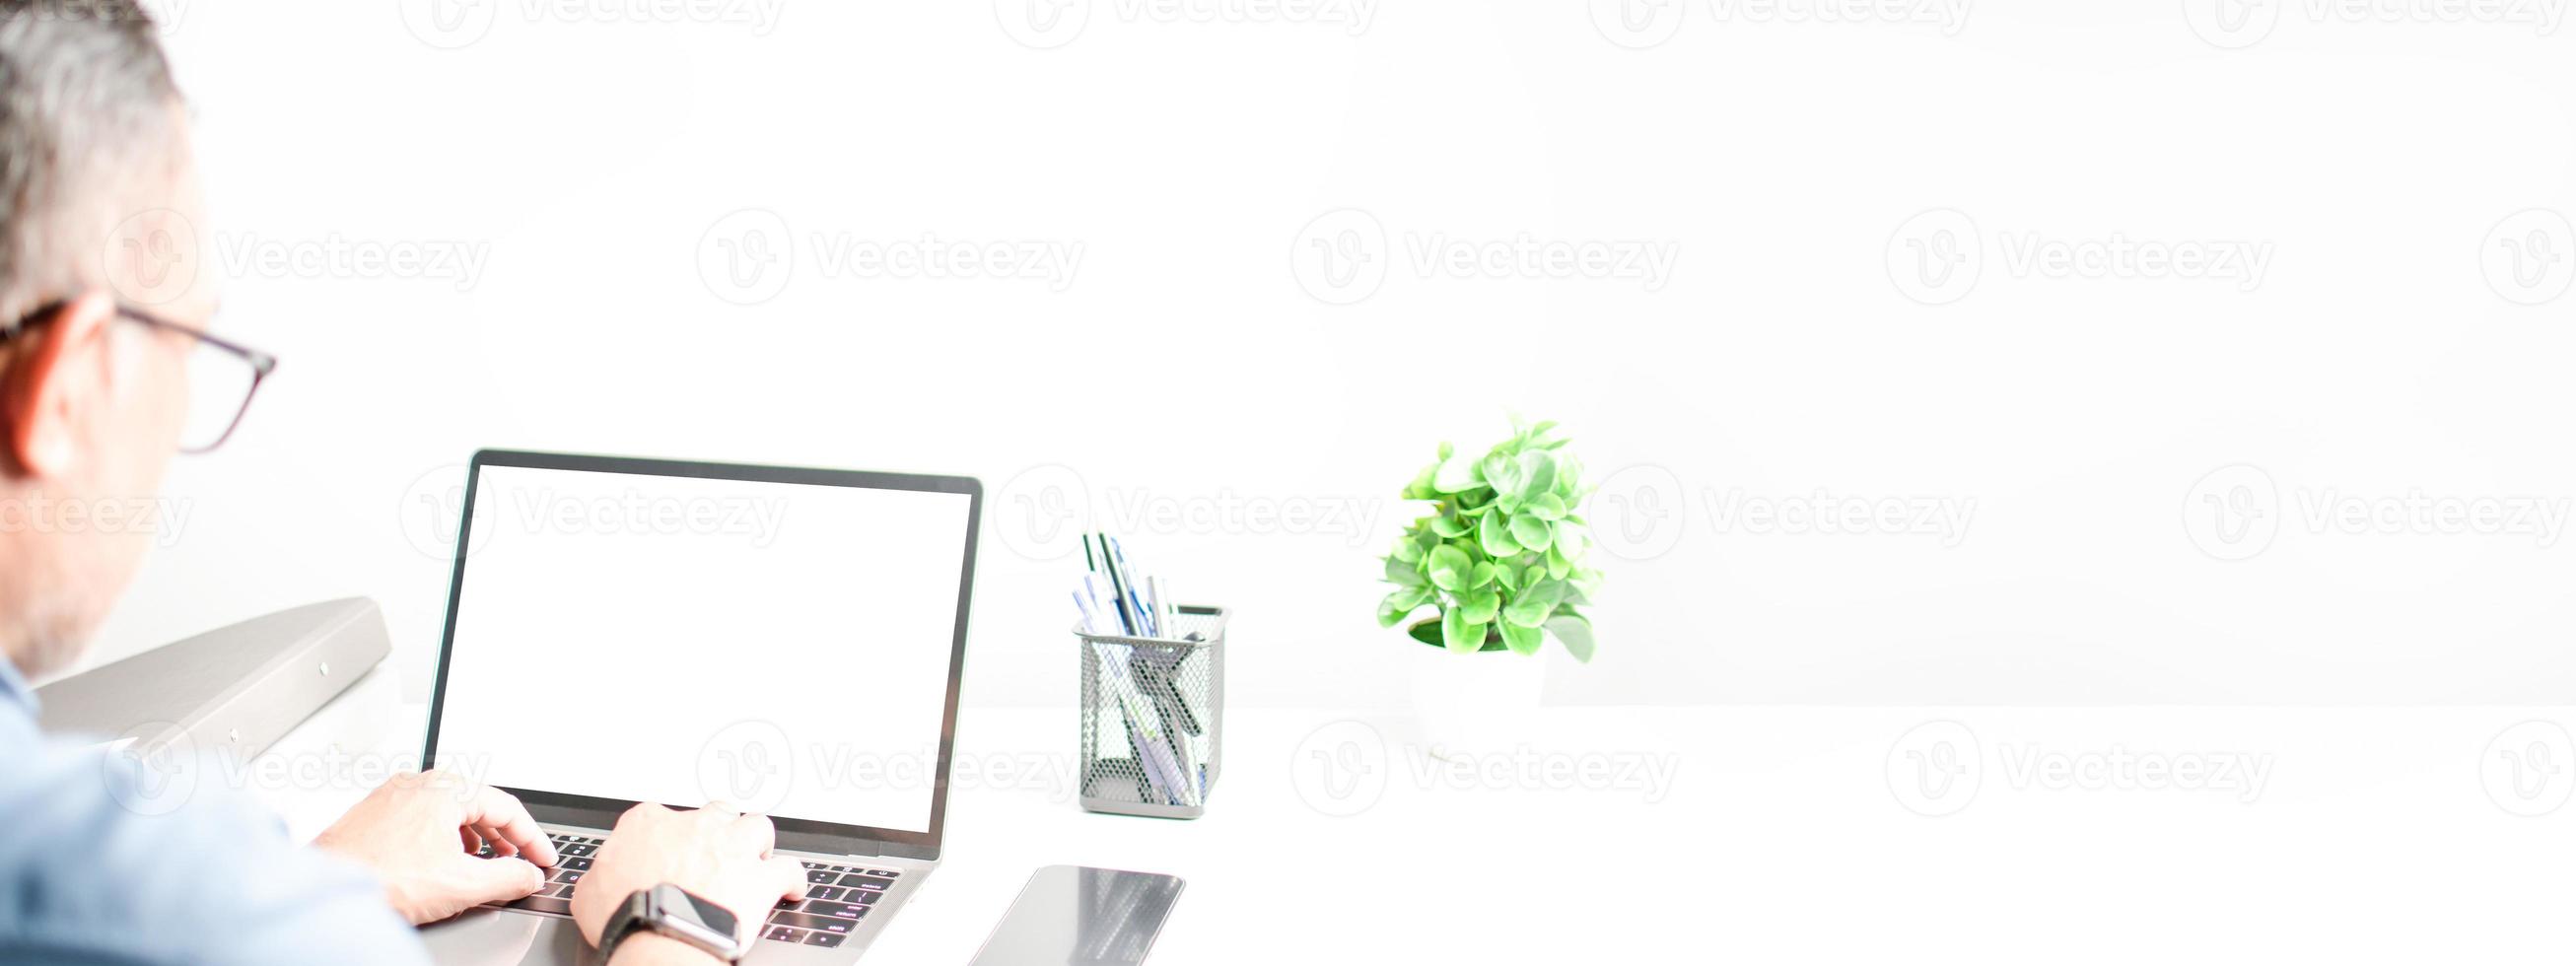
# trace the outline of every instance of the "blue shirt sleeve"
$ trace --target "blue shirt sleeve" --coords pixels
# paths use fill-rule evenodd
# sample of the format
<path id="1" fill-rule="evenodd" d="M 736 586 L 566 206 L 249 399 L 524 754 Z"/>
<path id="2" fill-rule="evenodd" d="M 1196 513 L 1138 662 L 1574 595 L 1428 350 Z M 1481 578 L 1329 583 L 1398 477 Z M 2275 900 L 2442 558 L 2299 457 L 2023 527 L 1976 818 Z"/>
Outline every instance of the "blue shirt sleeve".
<path id="1" fill-rule="evenodd" d="M 274 964 L 427 963 L 418 935 L 386 903 L 375 877 L 356 864 L 290 840 L 281 822 L 240 789 L 223 762 L 207 757 L 182 767 L 150 767 L 124 752 L 45 741 L 21 712 L 0 701 L 0 962 L 12 964 Z"/>

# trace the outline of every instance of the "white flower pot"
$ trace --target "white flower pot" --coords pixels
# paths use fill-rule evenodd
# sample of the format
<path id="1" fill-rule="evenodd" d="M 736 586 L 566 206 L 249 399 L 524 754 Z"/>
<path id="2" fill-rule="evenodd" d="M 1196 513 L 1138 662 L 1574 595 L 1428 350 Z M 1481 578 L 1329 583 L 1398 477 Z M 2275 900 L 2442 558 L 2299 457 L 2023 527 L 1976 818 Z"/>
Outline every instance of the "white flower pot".
<path id="1" fill-rule="evenodd" d="M 1436 758 L 1455 760 L 1465 756 L 1507 752 L 1527 742 L 1541 701 L 1545 679 L 1544 655 L 1525 656 L 1505 650 L 1460 654 L 1423 644 L 1406 636 L 1392 643 L 1411 652 L 1413 703 L 1421 748 Z"/>

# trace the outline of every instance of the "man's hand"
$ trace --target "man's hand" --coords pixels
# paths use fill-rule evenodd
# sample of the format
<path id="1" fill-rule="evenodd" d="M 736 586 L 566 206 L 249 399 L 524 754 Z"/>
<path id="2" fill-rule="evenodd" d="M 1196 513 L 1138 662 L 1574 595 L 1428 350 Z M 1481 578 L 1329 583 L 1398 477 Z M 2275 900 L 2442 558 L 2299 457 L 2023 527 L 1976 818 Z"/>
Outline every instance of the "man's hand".
<path id="1" fill-rule="evenodd" d="M 587 941 L 596 946 L 609 916 L 635 892 L 668 882 L 721 906 L 736 915 L 738 939 L 747 943 L 757 936 L 771 909 L 783 899 L 802 899 L 806 890 L 805 871 L 799 861 L 773 856 L 774 828 L 767 816 L 747 815 L 725 802 L 712 802 L 702 809 L 681 813 L 656 804 L 639 804 L 623 814 L 573 896 L 571 912 Z"/>
<path id="2" fill-rule="evenodd" d="M 384 884 L 390 904 L 414 925 L 443 920 L 485 902 L 515 900 L 542 888 L 547 877 L 539 866 L 552 866 L 557 859 L 550 841 L 518 800 L 508 794 L 446 771 L 402 774 L 375 790 L 316 839 L 315 845 L 355 858 L 372 868 Z M 497 856 L 486 860 L 475 855 L 488 842 Z"/>

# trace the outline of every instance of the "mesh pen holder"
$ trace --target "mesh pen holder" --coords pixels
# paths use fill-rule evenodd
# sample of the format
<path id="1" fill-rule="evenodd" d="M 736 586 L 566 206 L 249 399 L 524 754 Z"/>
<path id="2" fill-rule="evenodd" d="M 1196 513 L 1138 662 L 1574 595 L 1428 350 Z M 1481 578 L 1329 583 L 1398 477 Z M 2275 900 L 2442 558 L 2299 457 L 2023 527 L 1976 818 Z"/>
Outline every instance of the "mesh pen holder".
<path id="1" fill-rule="evenodd" d="M 1115 814 L 1184 819 L 1199 817 L 1219 773 L 1223 694 L 1223 641 L 1227 614 L 1223 608 L 1180 606 L 1173 638 L 1149 638 L 1090 634 L 1075 626 L 1081 649 L 1081 803 L 1086 810 Z"/>

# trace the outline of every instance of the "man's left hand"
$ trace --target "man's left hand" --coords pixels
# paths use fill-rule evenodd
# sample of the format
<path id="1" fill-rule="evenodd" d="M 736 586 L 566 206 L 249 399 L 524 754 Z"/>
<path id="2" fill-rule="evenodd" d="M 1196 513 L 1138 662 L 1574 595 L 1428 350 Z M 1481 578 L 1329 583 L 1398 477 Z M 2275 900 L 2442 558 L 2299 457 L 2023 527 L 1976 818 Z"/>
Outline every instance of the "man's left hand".
<path id="1" fill-rule="evenodd" d="M 401 775 L 375 790 L 315 840 L 316 845 L 359 860 L 378 873 L 393 907 L 415 926 L 446 919 L 482 903 L 519 899 L 545 886 L 546 868 L 558 861 L 552 846 L 523 805 L 511 795 L 450 772 L 434 771 Z M 483 859 L 476 854 L 488 842 L 496 857 Z"/>

